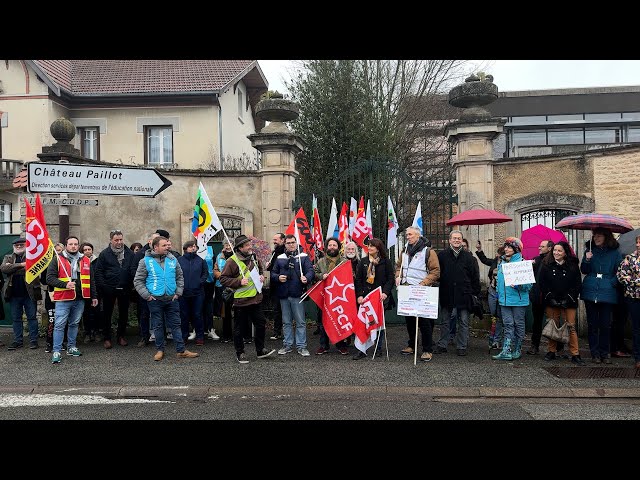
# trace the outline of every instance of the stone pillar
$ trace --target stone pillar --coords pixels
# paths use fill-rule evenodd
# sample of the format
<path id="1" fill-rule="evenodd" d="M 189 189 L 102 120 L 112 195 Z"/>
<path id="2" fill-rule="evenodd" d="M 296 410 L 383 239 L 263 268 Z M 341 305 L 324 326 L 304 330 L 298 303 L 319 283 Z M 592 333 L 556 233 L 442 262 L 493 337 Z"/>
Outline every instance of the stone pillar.
<path id="1" fill-rule="evenodd" d="M 277 97 L 260 100 L 256 107 L 256 113 L 259 118 L 271 122 L 259 133 L 248 135 L 253 147 L 262 152 L 262 166 L 259 172 L 262 179 L 262 225 L 256 225 L 255 235 L 263 238 L 269 242 L 275 233 L 284 232 L 293 217 L 292 204 L 295 197 L 295 180 L 298 176 L 295 166 L 295 155 L 302 151 L 305 145 L 301 137 L 291 132 L 284 122 L 293 120 L 298 117 L 299 107 L 295 102 Z"/>
<path id="2" fill-rule="evenodd" d="M 86 159 L 80 155 L 80 151 L 71 145 L 71 141 L 75 135 L 76 128 L 68 119 L 61 117 L 51 123 L 50 130 L 51 134 L 56 141 L 51 147 L 45 146 L 42 149 L 42 153 L 37 155 L 42 162 L 65 163 L 75 163 Z M 58 230 L 59 242 L 65 243 L 66 238 L 70 235 L 70 222 L 69 218 L 70 214 L 68 206 L 58 206 Z M 66 198 L 69 194 L 59 194 L 60 198 Z"/>
<path id="3" fill-rule="evenodd" d="M 445 132 L 446 138 L 456 146 L 455 160 L 458 200 L 458 213 L 472 209 L 493 209 L 493 149 L 492 140 L 503 131 L 506 119 L 492 118 L 490 113 L 482 107 L 495 101 L 498 96 L 498 87 L 493 83 L 493 77 L 489 75 L 481 79 L 472 74 L 464 83 L 453 88 L 449 93 L 449 103 L 454 106 L 465 109 L 460 119 L 447 125 Z M 475 253 L 475 244 L 479 238 L 482 243 L 484 253 L 490 258 L 494 256 L 497 247 L 494 241 L 494 225 L 486 225 L 478 227 L 470 227 L 465 236 L 469 241 L 471 251 Z M 486 266 L 483 278 L 481 270 L 481 280 L 486 280 Z"/>

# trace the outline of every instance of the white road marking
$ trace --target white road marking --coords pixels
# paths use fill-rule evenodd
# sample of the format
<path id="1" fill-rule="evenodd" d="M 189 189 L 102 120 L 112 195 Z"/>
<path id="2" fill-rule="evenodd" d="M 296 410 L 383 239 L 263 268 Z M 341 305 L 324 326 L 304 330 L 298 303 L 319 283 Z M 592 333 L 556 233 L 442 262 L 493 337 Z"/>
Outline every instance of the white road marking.
<path id="1" fill-rule="evenodd" d="M 44 394 L 27 395 L 25 394 L 0 394 L 0 407 L 44 406 L 61 405 L 83 405 L 106 404 L 123 404 L 146 403 L 174 403 L 174 402 L 163 400 L 153 400 L 133 398 L 119 399 L 109 399 L 105 397 L 94 395 L 66 395 Z"/>

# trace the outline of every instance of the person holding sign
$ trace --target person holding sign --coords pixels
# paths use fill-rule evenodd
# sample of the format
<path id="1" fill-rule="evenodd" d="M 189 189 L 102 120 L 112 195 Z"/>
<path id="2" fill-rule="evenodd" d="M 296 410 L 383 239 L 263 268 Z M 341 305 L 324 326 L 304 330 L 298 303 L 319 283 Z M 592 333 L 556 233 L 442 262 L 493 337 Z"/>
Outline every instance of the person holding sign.
<path id="1" fill-rule="evenodd" d="M 524 260 L 521 254 L 523 243 L 516 237 L 507 237 L 503 245 L 504 253 L 497 268 L 497 294 L 502 316 L 504 332 L 504 340 L 502 350 L 498 355 L 492 356 L 493 359 L 502 360 L 515 360 L 521 358 L 521 350 L 525 332 L 525 316 L 527 307 L 529 303 L 529 291 L 534 283 L 513 283 L 521 280 L 505 280 L 505 265 L 513 264 Z M 529 262 L 529 274 L 515 275 L 513 276 L 520 279 L 533 277 L 531 262 Z"/>
<path id="2" fill-rule="evenodd" d="M 255 343 L 257 359 L 265 358 L 275 353 L 275 349 L 268 350 L 264 347 L 266 319 L 262 310 L 262 303 L 263 295 L 259 291 L 250 273 L 254 268 L 258 269 L 260 283 L 264 282 L 262 265 L 253 252 L 251 241 L 247 236 L 242 234 L 235 238 L 234 245 L 234 253 L 226 263 L 220 277 L 220 281 L 223 286 L 234 289 L 234 322 L 233 337 L 237 361 L 242 364 L 250 363 L 244 354 L 243 325 L 251 320 L 255 328 Z"/>
<path id="3" fill-rule="evenodd" d="M 412 226 L 406 228 L 405 236 L 408 243 L 401 256 L 401 261 L 396 268 L 395 277 L 396 286 L 403 285 L 413 285 L 434 286 L 440 278 L 440 265 L 437 254 L 427 245 L 427 240 L 422 236 L 419 228 Z M 401 350 L 402 355 L 413 355 L 416 342 L 416 319 L 422 336 L 422 354 L 420 359 L 425 362 L 431 361 L 433 350 L 432 337 L 434 325 L 434 319 L 411 316 L 404 316 L 409 337 L 408 346 Z"/>
<path id="4" fill-rule="evenodd" d="M 567 242 L 561 241 L 554 245 L 551 255 L 547 254 L 540 267 L 537 279 L 543 302 L 546 308 L 545 312 L 549 321 L 555 321 L 558 327 L 561 318 L 571 326 L 569 341 L 569 347 L 572 357 L 571 361 L 576 364 L 582 366 L 586 365 L 579 355 L 578 337 L 575 328 L 578 297 L 582 286 L 582 278 L 579 269 L 577 256 L 573 255 Z M 548 352 L 543 359 L 547 361 L 556 359 L 556 341 L 549 339 L 548 344 Z"/>

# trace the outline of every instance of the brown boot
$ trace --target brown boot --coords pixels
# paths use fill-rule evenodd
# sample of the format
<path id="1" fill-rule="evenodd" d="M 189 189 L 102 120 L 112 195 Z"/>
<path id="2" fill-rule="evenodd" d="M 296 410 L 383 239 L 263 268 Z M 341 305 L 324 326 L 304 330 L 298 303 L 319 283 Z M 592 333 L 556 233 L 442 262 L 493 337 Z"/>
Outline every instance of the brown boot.
<path id="1" fill-rule="evenodd" d="M 158 350 L 154 356 L 154 361 L 160 361 L 163 359 L 164 355 L 164 351 Z"/>
<path id="2" fill-rule="evenodd" d="M 178 352 L 177 355 L 178 358 L 194 358 L 199 356 L 199 353 L 196 353 L 186 350 L 182 352 Z"/>
<path id="3" fill-rule="evenodd" d="M 112 348 L 112 344 L 110 340 L 105 340 L 104 343 L 104 348 L 106 349 L 110 349 Z"/>

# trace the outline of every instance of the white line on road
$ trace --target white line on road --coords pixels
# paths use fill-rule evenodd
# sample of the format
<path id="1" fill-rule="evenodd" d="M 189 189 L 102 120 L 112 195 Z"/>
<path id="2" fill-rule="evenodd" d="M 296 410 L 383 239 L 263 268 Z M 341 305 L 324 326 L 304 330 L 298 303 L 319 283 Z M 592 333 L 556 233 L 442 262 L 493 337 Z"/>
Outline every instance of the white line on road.
<path id="1" fill-rule="evenodd" d="M 24 394 L 0 394 L 0 407 L 44 406 L 61 405 L 82 405 L 105 404 L 122 404 L 145 403 L 175 403 L 170 401 L 141 399 L 137 398 L 115 399 L 109 399 L 105 397 L 93 395 L 65 395 L 43 394 L 28 395 Z"/>

